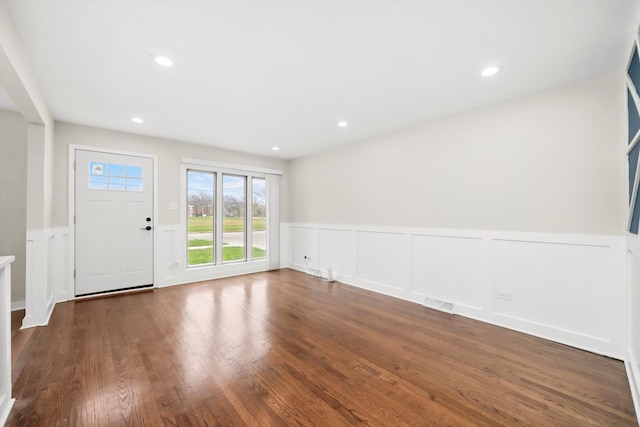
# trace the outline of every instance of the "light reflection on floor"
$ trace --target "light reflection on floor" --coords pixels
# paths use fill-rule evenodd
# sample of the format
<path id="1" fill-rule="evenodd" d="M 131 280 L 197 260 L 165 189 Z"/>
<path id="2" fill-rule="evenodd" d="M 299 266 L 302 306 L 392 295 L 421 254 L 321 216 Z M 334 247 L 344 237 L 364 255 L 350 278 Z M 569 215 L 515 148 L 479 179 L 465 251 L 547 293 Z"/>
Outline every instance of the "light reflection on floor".
<path id="1" fill-rule="evenodd" d="M 226 381 L 237 375 L 246 374 L 238 371 L 244 361 L 258 362 L 268 351 L 271 343 L 268 327 L 268 314 L 267 294 L 268 286 L 266 281 L 250 283 L 239 278 L 232 285 L 216 286 L 215 280 L 186 295 L 182 309 L 181 321 L 177 339 L 179 343 L 175 361 L 186 381 L 194 386 L 210 375 Z"/>

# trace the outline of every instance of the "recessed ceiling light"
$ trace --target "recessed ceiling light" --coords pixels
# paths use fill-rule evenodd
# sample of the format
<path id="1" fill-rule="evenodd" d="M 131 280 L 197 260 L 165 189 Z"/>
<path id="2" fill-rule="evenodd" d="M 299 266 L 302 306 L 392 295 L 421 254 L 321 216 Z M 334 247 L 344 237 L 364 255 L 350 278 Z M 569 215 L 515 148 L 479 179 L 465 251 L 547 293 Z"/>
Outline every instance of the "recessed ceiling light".
<path id="1" fill-rule="evenodd" d="M 345 121 L 340 121 L 339 123 L 338 121 L 338 126 L 341 127 L 347 127 L 348 125 L 349 124 Z"/>
<path id="2" fill-rule="evenodd" d="M 132 117 L 131 120 L 132 122 L 140 124 L 144 122 L 143 119 L 142 119 L 138 117 Z"/>
<path id="3" fill-rule="evenodd" d="M 159 65 L 163 66 L 164 67 L 172 67 L 173 65 L 173 61 L 169 58 L 165 56 L 158 55 L 154 57 L 155 62 Z"/>
<path id="4" fill-rule="evenodd" d="M 275 146 L 271 148 L 273 149 L 271 150 L 275 151 L 279 151 L 280 149 L 279 147 Z"/>
<path id="5" fill-rule="evenodd" d="M 501 69 L 501 67 L 497 66 L 490 66 L 492 67 L 485 68 L 481 73 L 481 74 L 483 77 L 487 77 L 492 76 L 498 73 Z"/>

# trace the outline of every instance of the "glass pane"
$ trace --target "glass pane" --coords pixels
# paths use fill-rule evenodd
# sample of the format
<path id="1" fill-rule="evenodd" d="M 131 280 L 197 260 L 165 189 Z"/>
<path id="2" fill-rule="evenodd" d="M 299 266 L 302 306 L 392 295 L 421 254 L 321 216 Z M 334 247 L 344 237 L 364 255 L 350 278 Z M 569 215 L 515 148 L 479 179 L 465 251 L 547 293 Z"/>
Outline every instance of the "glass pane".
<path id="1" fill-rule="evenodd" d="M 109 168 L 108 175 L 111 177 L 124 177 L 125 175 L 125 166 L 122 164 L 115 164 L 111 163 L 109 164 Z"/>
<path id="2" fill-rule="evenodd" d="M 214 238 L 214 209 L 215 173 L 189 170 L 187 173 L 187 234 L 188 238 L 187 253 L 187 265 L 191 266 L 215 263 Z"/>
<path id="3" fill-rule="evenodd" d="M 125 190 L 125 178 L 121 177 L 111 177 L 110 175 L 109 180 L 109 190 Z"/>
<path id="4" fill-rule="evenodd" d="M 127 177 L 140 178 L 142 178 L 142 166 L 137 166 L 127 165 Z"/>
<path id="5" fill-rule="evenodd" d="M 107 189 L 107 177 L 105 176 L 96 176 L 90 175 L 89 177 L 88 188 L 94 190 L 103 190 Z"/>
<path id="6" fill-rule="evenodd" d="M 223 175 L 222 191 L 223 195 L 223 261 L 238 261 L 246 259 L 245 242 L 246 190 L 246 177 L 242 176 L 228 175 Z"/>
<path id="7" fill-rule="evenodd" d="M 136 178 L 131 178 L 127 177 L 126 180 L 127 191 L 143 191 L 142 179 Z"/>
<path id="8" fill-rule="evenodd" d="M 252 259 L 258 259 L 266 257 L 266 180 L 263 178 L 252 178 Z"/>

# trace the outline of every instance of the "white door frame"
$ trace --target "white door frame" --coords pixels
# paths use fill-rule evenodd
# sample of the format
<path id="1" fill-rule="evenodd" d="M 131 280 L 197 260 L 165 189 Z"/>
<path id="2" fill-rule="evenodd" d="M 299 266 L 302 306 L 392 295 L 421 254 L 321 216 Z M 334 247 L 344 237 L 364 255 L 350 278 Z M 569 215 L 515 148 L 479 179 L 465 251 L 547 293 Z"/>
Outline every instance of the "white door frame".
<path id="1" fill-rule="evenodd" d="M 68 279 L 67 288 L 67 300 L 75 300 L 75 279 L 74 275 L 75 267 L 75 226 L 74 222 L 75 208 L 75 171 L 74 164 L 76 156 L 76 150 L 81 150 L 92 151 L 129 156 L 134 156 L 151 158 L 153 162 L 153 220 L 151 224 L 153 232 L 153 288 L 157 288 L 156 279 L 158 277 L 157 264 L 157 237 L 158 201 L 158 172 L 157 168 L 158 162 L 157 155 L 151 154 L 127 151 L 117 150 L 106 148 L 81 145 L 69 144 L 68 149 L 68 228 L 69 232 L 68 245 L 68 268 L 67 275 Z"/>

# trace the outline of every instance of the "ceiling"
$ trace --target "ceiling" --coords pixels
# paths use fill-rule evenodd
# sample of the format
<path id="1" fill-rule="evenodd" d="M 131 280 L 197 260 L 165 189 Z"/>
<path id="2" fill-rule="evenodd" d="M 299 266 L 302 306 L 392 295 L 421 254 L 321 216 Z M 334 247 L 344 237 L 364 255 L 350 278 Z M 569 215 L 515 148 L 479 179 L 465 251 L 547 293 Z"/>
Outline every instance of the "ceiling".
<path id="1" fill-rule="evenodd" d="M 634 0 L 260 0 L 248 1 L 158 0 L 7 0 L 7 6 L 48 105 L 57 120 L 289 159 L 523 96 L 607 73 L 624 71 L 638 22 L 640 1 Z M 172 68 L 159 67 L 152 59 L 158 53 L 174 59 Z M 491 78 L 480 77 L 481 70 L 498 63 L 503 70 Z M 130 122 L 133 115 L 145 119 L 142 125 Z M 349 122 L 347 127 L 336 126 L 342 120 Z"/>

